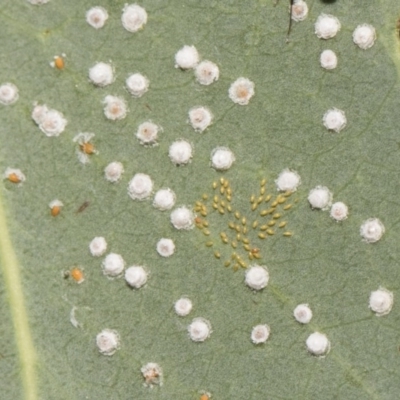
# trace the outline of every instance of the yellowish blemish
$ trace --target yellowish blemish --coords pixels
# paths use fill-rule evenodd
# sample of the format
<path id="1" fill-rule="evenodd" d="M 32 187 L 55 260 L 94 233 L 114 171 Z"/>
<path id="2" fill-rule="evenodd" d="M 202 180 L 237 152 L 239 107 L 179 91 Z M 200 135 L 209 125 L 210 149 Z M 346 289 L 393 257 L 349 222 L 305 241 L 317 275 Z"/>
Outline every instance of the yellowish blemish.
<path id="1" fill-rule="evenodd" d="M 60 206 L 56 205 L 51 208 L 51 215 L 54 217 L 58 216 L 60 214 L 61 208 Z"/>
<path id="2" fill-rule="evenodd" d="M 9 181 L 13 183 L 20 183 L 21 181 L 21 180 L 16 173 L 10 173 L 7 178 L 8 178 Z"/>

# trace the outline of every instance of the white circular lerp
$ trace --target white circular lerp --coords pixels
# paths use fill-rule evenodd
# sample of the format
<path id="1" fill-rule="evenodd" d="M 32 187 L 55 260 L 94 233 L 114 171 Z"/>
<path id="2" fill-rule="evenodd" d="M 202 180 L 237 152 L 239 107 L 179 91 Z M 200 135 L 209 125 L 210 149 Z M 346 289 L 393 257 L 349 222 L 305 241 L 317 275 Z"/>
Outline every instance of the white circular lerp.
<path id="1" fill-rule="evenodd" d="M 360 234 L 364 240 L 368 243 L 374 243 L 380 240 L 383 235 L 385 231 L 385 228 L 382 222 L 377 218 L 371 218 L 365 221 L 364 221 L 360 228 Z"/>
<path id="2" fill-rule="evenodd" d="M 103 261 L 102 266 L 103 264 L 103 271 L 104 275 L 106 275 L 110 277 L 116 277 L 120 275 L 123 271 L 125 266 L 125 262 L 121 255 L 114 253 L 109 253 Z"/>
<path id="3" fill-rule="evenodd" d="M 259 344 L 264 343 L 268 340 L 270 333 L 270 329 L 268 325 L 258 325 L 253 327 L 251 334 L 251 341 L 255 344 Z"/>
<path id="4" fill-rule="evenodd" d="M 201 63 L 196 66 L 195 73 L 196 79 L 200 84 L 205 85 L 209 85 L 218 80 L 219 78 L 219 70 L 218 66 L 214 63 L 210 61 L 202 61 Z"/>
<path id="5" fill-rule="evenodd" d="M 334 37 L 340 31 L 341 27 L 340 22 L 337 17 L 332 15 L 322 14 L 317 18 L 315 25 L 315 33 L 319 39 L 329 39 Z"/>
<path id="6" fill-rule="evenodd" d="M 105 24 L 108 18 L 108 13 L 106 9 L 100 6 L 96 6 L 91 8 L 86 12 L 86 22 L 91 26 L 96 29 L 98 29 L 102 28 Z"/>
<path id="7" fill-rule="evenodd" d="M 108 164 L 104 170 L 104 175 L 106 180 L 112 183 L 118 182 L 120 179 L 124 171 L 124 168 L 121 162 L 114 161 L 109 164 Z"/>
<path id="8" fill-rule="evenodd" d="M 192 147 L 190 143 L 184 140 L 179 140 L 172 143 L 169 148 L 169 157 L 174 164 L 177 165 L 184 165 L 188 163 L 191 159 L 193 155 L 193 151 Z"/>
<path id="9" fill-rule="evenodd" d="M 139 125 L 138 129 L 136 133 L 136 136 L 139 140 L 141 144 L 145 145 L 149 145 L 156 144 L 156 143 L 158 139 L 158 134 L 161 129 L 159 126 L 150 121 L 146 121 Z"/>
<path id="10" fill-rule="evenodd" d="M 384 288 L 381 287 L 376 291 L 371 292 L 369 300 L 369 308 L 376 313 L 377 316 L 382 316 L 387 314 L 391 311 L 393 304 L 393 293 Z"/>
<path id="11" fill-rule="evenodd" d="M 174 205 L 176 200 L 176 195 L 171 189 L 167 188 L 165 189 L 161 189 L 157 191 L 154 197 L 153 204 L 154 207 L 162 211 L 171 209 Z"/>
<path id="12" fill-rule="evenodd" d="M 269 279 L 269 274 L 266 267 L 267 266 L 253 265 L 246 271 L 245 281 L 246 285 L 255 290 L 260 290 L 267 286 Z"/>
<path id="13" fill-rule="evenodd" d="M 192 341 L 198 342 L 202 342 L 206 340 L 210 335 L 212 331 L 211 329 L 211 325 L 209 321 L 205 319 L 200 317 L 201 318 L 197 318 L 193 319 L 192 323 L 188 326 L 188 330 L 189 336 Z"/>
<path id="14" fill-rule="evenodd" d="M 376 33 L 375 28 L 371 25 L 367 24 L 363 24 L 358 26 L 357 26 L 353 33 L 353 42 L 360 48 L 364 50 L 371 48 L 374 44 L 376 39 Z"/>
<path id="15" fill-rule="evenodd" d="M 312 311 L 309 306 L 308 304 L 299 304 L 294 310 L 293 315 L 296 320 L 297 321 L 302 324 L 306 324 L 310 322 L 312 318 Z"/>
<path id="16" fill-rule="evenodd" d="M 301 0 L 296 0 L 292 6 L 292 9 L 291 18 L 296 22 L 304 21 L 306 18 L 308 14 L 308 7 L 305 1 Z"/>
<path id="17" fill-rule="evenodd" d="M 332 108 L 325 113 L 323 117 L 323 123 L 325 127 L 329 130 L 336 131 L 334 132 L 338 133 L 343 129 L 344 129 L 347 123 L 347 120 L 344 111 L 340 110 L 336 108 Z"/>
<path id="18" fill-rule="evenodd" d="M 142 173 L 136 173 L 131 180 L 128 185 L 128 193 L 131 198 L 135 200 L 144 200 L 148 198 L 151 194 L 153 189 L 153 182 L 150 176 L 146 174 Z"/>
<path id="19" fill-rule="evenodd" d="M 110 356 L 114 354 L 119 348 L 119 344 L 120 340 L 118 332 L 114 330 L 108 329 L 103 329 L 96 337 L 96 344 L 100 353 L 104 355 Z"/>
<path id="20" fill-rule="evenodd" d="M 39 126 L 40 129 L 49 137 L 59 136 L 64 130 L 67 124 L 67 120 L 64 118 L 63 114 L 55 110 L 49 110 L 44 116 Z"/>
<path id="21" fill-rule="evenodd" d="M 174 254 L 175 250 L 175 245 L 172 239 L 167 238 L 163 238 L 158 241 L 156 248 L 159 255 L 163 257 L 169 257 Z"/>
<path id="22" fill-rule="evenodd" d="M 0 86 L 0 104 L 6 105 L 10 105 L 14 103 L 18 100 L 19 96 L 19 92 L 17 86 L 11 83 L 5 83 Z"/>
<path id="23" fill-rule="evenodd" d="M 147 282 L 148 275 L 144 268 L 141 266 L 132 266 L 128 268 L 127 268 L 125 272 L 125 279 L 128 284 L 133 288 L 139 289 L 140 288 Z"/>
<path id="24" fill-rule="evenodd" d="M 317 356 L 321 356 L 326 354 L 329 352 L 330 348 L 330 343 L 326 335 L 318 332 L 314 332 L 307 338 L 306 343 L 307 348 L 310 353 Z"/>
<path id="25" fill-rule="evenodd" d="M 89 247 L 89 249 L 92 256 L 97 257 L 101 256 L 106 252 L 107 248 L 107 243 L 104 237 L 96 237 L 90 242 Z"/>
<path id="26" fill-rule="evenodd" d="M 331 205 L 332 203 L 332 199 L 333 195 L 332 194 L 328 188 L 324 186 L 317 186 L 310 191 L 308 196 L 308 200 L 310 204 L 313 209 L 320 209 L 324 210 L 328 209 Z"/>
<path id="27" fill-rule="evenodd" d="M 320 64 L 322 68 L 329 70 L 336 69 L 338 60 L 336 55 L 333 51 L 328 49 L 323 51 L 320 56 Z"/>
<path id="28" fill-rule="evenodd" d="M 210 111 L 205 107 L 195 107 L 190 110 L 188 114 L 189 116 L 189 121 L 195 131 L 202 132 L 212 123 L 212 119 L 213 117 Z"/>
<path id="29" fill-rule="evenodd" d="M 181 230 L 188 230 L 193 228 L 194 224 L 194 216 L 193 212 L 186 207 L 182 206 L 174 210 L 171 214 L 170 219 L 172 224 L 176 229 Z"/>
<path id="30" fill-rule="evenodd" d="M 149 80 L 146 77 L 139 73 L 137 73 L 130 75 L 126 80 L 126 87 L 132 96 L 136 97 L 140 97 L 145 93 L 148 91 L 149 84 Z"/>
<path id="31" fill-rule="evenodd" d="M 197 50 L 195 46 L 191 46 L 185 45 L 175 54 L 175 66 L 176 68 L 187 69 L 192 69 L 196 67 L 199 61 L 199 55 Z"/>
<path id="32" fill-rule="evenodd" d="M 296 171 L 286 168 L 280 173 L 278 177 L 275 181 L 278 191 L 288 191 L 292 192 L 296 191 L 301 182 L 301 180 L 300 176 Z"/>
<path id="33" fill-rule="evenodd" d="M 330 216 L 335 220 L 338 221 L 342 221 L 348 218 L 348 208 L 346 204 L 342 202 L 337 202 L 332 205 L 330 212 Z"/>
<path id="34" fill-rule="evenodd" d="M 147 14 L 146 10 L 142 7 L 136 4 L 130 4 L 132 5 L 125 4 L 121 18 L 122 24 L 125 29 L 129 32 L 133 33 L 143 28 L 147 21 Z"/>
<path id="35" fill-rule="evenodd" d="M 99 62 L 89 69 L 89 78 L 93 84 L 97 86 L 102 87 L 109 85 L 114 81 L 114 76 L 113 69 L 111 65 L 103 62 Z"/>
<path id="36" fill-rule="evenodd" d="M 241 105 L 247 105 L 255 93 L 254 88 L 254 83 L 247 78 L 241 77 L 234 82 L 230 86 L 228 94 L 230 99 L 235 103 Z"/>
<path id="37" fill-rule="evenodd" d="M 222 171 L 227 170 L 231 167 L 235 160 L 235 157 L 233 153 L 229 148 L 225 147 L 218 147 L 214 149 L 213 149 L 211 153 L 211 164 L 213 168 L 219 171 Z"/>
<path id="38" fill-rule="evenodd" d="M 179 316 L 184 317 L 182 316 L 187 316 L 191 311 L 193 306 L 192 302 L 189 298 L 183 297 L 182 297 L 175 302 L 174 307 L 175 313 Z"/>
<path id="39" fill-rule="evenodd" d="M 127 114 L 127 107 L 126 103 L 124 99 L 120 97 L 108 95 L 103 100 L 104 107 L 103 111 L 107 119 L 112 120 L 120 120 L 125 118 Z"/>

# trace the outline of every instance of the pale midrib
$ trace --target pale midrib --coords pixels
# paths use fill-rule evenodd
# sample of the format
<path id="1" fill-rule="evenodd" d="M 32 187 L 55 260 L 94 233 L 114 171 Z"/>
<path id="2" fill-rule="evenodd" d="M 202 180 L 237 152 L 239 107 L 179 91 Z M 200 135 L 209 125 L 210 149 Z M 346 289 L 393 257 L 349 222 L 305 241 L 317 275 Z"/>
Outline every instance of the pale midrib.
<path id="1" fill-rule="evenodd" d="M 36 358 L 28 321 L 22 287 L 20 276 L 20 267 L 10 239 L 7 223 L 1 197 L 0 195 L 0 257 L 4 279 L 6 291 L 9 300 L 17 345 L 21 369 L 21 377 L 23 384 L 25 400 L 37 400 L 37 383 L 35 373 L 35 368 Z"/>

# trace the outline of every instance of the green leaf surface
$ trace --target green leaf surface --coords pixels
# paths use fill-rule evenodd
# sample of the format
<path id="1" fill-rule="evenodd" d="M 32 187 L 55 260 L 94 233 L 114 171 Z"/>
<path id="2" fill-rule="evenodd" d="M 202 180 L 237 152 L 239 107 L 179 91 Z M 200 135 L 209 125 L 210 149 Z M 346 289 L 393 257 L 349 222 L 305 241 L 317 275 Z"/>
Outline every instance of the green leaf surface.
<path id="1" fill-rule="evenodd" d="M 120 18 L 125 1 L 52 1 L 37 7 L 23 0 L 3 0 L 0 12 L 0 83 L 11 82 L 18 86 L 20 98 L 14 105 L 0 107 L 1 168 L 21 168 L 27 180 L 19 186 L 4 179 L 1 189 L 0 221 L 2 341 L 0 351 L 1 397 L 5 399 L 198 399 L 205 390 L 215 399 L 396 399 L 400 389 L 399 276 L 399 130 L 399 38 L 396 25 L 400 10 L 397 0 L 357 2 L 308 0 L 309 16 L 304 22 L 294 24 L 287 44 L 288 4 L 283 0 L 274 7 L 273 0 L 243 1 L 152 0 L 140 2 L 149 15 L 145 28 L 134 34 L 123 29 Z M 244 285 L 245 269 L 235 272 L 222 264 L 234 249 L 220 243 L 221 260 L 214 257 L 214 248 L 205 247 L 206 241 L 220 242 L 219 233 L 226 230 L 231 217 L 214 212 L 209 218 L 211 235 L 206 237 L 197 229 L 179 232 L 170 224 L 170 211 L 161 212 L 152 206 L 152 201 L 133 201 L 127 194 L 127 184 L 137 171 L 151 175 L 155 189 L 170 187 L 177 193 L 177 205 L 193 206 L 203 193 L 213 195 L 212 182 L 224 176 L 232 187 L 232 205 L 251 221 L 259 214 L 250 210 L 250 196 L 258 192 L 261 178 L 268 179 L 267 192 L 277 195 L 274 180 L 285 167 L 298 171 L 302 179 L 293 208 L 285 214 L 292 237 L 278 233 L 262 241 L 254 237 L 271 278 L 267 287 L 256 293 Z M 150 274 L 146 286 L 136 291 L 128 287 L 123 277 L 111 280 L 102 275 L 102 258 L 92 257 L 87 246 L 95 236 L 105 236 L 110 252 L 120 253 L 128 265 L 144 265 Z M 174 68 L 174 54 L 184 45 L 195 45 L 203 59 L 214 61 L 220 68 L 220 80 L 209 86 L 200 86 L 191 72 Z M 329 186 L 335 201 L 344 201 L 350 208 L 349 218 L 339 224 L 331 219 L 328 212 L 312 210 L 307 201 L 308 192 L 317 185 Z M 60 137 L 45 137 L 31 118 L 34 101 L 61 111 L 69 122 Z M 227 97 L 230 84 L 242 75 L 255 82 L 255 95 L 247 106 L 236 105 Z M 394 293 L 394 310 L 379 319 L 368 307 L 369 293 L 383 286 Z M 313 24 L 320 13 L 334 14 L 343 24 L 338 36 L 327 41 L 316 38 Z M 88 81 L 88 69 L 98 61 L 111 62 L 117 79 L 109 86 L 100 89 Z M 172 141 L 183 138 L 192 143 L 195 153 L 190 165 L 175 167 L 167 156 Z M 103 98 L 109 94 L 125 97 L 130 111 L 122 121 L 108 121 L 103 114 Z M 215 121 L 204 133 L 196 133 L 187 122 L 189 108 L 200 104 L 211 109 Z M 119 331 L 121 347 L 111 358 L 100 354 L 94 338 L 105 327 Z M 228 146 L 237 158 L 232 168 L 223 175 L 210 167 L 210 153 L 216 146 Z M 144 148 L 135 136 L 138 125 L 149 119 L 163 127 L 158 146 Z M 381 241 L 374 244 L 363 243 L 359 233 L 361 223 L 371 217 L 380 218 L 387 229 Z M 353 44 L 352 31 L 362 22 L 374 25 L 378 39 L 372 49 L 362 50 Z M 79 132 L 94 132 L 93 143 L 98 151 L 85 166 L 78 161 L 75 135 Z M 322 115 L 332 106 L 346 111 L 347 127 L 338 134 L 327 131 L 322 124 Z M 195 316 L 210 320 L 213 333 L 204 343 L 194 343 L 188 338 L 187 327 Z M 314 330 L 327 334 L 332 348 L 325 358 L 308 354 L 305 341 Z M 132 72 L 141 72 L 149 78 L 150 90 L 139 99 L 131 97 L 124 87 L 126 77 Z M 139 369 L 149 362 L 159 363 L 163 370 L 163 386 L 147 388 Z M 95 4 L 107 8 L 110 17 L 103 29 L 95 30 L 85 22 L 85 11 Z M 113 160 L 122 162 L 126 170 L 120 182 L 112 184 L 104 180 L 104 167 Z M 258 324 L 269 324 L 272 333 L 266 344 L 254 345 L 250 339 L 251 328 Z M 313 311 L 312 323 L 302 326 L 293 319 L 293 309 L 299 303 L 308 303 Z M 319 65 L 320 52 L 328 48 L 336 51 L 339 61 L 337 69 L 326 72 Z M 170 258 L 161 258 L 156 251 L 156 242 L 163 237 L 174 239 L 177 252 Z M 177 317 L 172 304 L 184 294 L 193 301 L 194 309 L 188 317 Z M 77 265 L 84 269 L 85 280 L 81 285 L 62 274 Z M 57 197 L 65 204 L 59 216 L 52 218 L 48 204 Z M 64 70 L 53 69 L 48 64 L 59 54 L 66 53 Z M 72 308 L 80 327 L 74 327 L 69 319 Z M 79 212 L 82 203 L 88 202 L 87 208 Z"/>

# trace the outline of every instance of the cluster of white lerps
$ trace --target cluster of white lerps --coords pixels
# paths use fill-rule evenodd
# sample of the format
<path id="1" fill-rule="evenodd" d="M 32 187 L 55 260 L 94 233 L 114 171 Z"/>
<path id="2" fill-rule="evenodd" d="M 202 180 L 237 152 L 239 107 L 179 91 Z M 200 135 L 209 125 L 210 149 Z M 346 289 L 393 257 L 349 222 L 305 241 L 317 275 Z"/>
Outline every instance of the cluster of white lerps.
<path id="1" fill-rule="evenodd" d="M 136 4 L 126 4 L 123 9 L 121 19 L 122 25 L 129 33 L 134 33 L 142 29 L 147 21 L 147 13 L 144 8 Z M 89 69 L 89 79 L 95 86 L 104 87 L 112 84 L 115 80 L 115 71 L 114 66 L 110 63 L 102 62 L 98 62 Z M 127 116 L 128 108 L 125 99 L 121 97 L 113 95 L 106 95 L 103 100 L 104 109 L 103 110 L 106 118 L 114 121 L 123 119 Z M 128 92 L 134 97 L 138 98 L 148 91 L 149 85 L 149 81 L 147 77 L 138 72 L 130 74 L 126 79 L 125 86 Z M 107 10 L 100 6 L 96 6 L 89 9 L 86 13 L 86 22 L 95 29 L 103 28 L 109 16 Z M 112 183 L 117 180 L 111 180 Z M 142 142 L 146 143 L 146 139 Z"/>
<path id="2" fill-rule="evenodd" d="M 376 313 L 377 316 L 387 315 L 391 310 L 393 305 L 393 293 L 384 288 L 379 288 L 378 290 L 371 292 L 369 300 L 369 308 Z M 307 337 L 306 344 L 307 349 L 310 353 L 316 356 L 325 356 L 330 350 L 330 342 L 325 334 L 318 332 L 314 332 Z M 299 304 L 294 310 L 293 315 L 298 322 L 305 325 L 311 321 L 313 314 L 308 304 Z"/>
<path id="3" fill-rule="evenodd" d="M 207 60 L 201 61 L 197 49 L 193 46 L 184 45 L 175 55 L 175 67 L 182 69 L 194 69 L 197 82 L 203 85 L 209 85 L 218 80 L 219 76 L 219 67 L 214 63 Z M 44 133 L 49 136 L 57 136 L 64 131 L 67 121 L 59 111 L 48 109 L 46 105 L 35 105 L 32 117 Z M 121 19 L 123 27 L 129 32 L 136 32 L 144 27 L 147 21 L 147 14 L 144 8 L 136 4 L 126 4 L 123 9 Z M 111 61 L 107 62 L 100 61 L 90 67 L 88 73 L 89 79 L 96 87 L 105 87 L 111 85 L 115 80 L 115 68 Z M 113 121 L 123 120 L 127 115 L 128 107 L 126 100 L 122 97 L 109 94 L 103 98 L 103 111 L 106 118 Z M 188 140 L 180 139 L 171 144 L 169 150 L 169 157 L 172 163 L 178 166 L 189 164 L 193 156 L 193 146 Z M 229 97 L 235 102 L 242 105 L 247 104 L 254 93 L 254 83 L 246 78 L 239 78 L 231 86 L 229 90 Z M 188 114 L 190 123 L 196 132 L 202 133 L 212 124 L 213 116 L 210 110 L 203 106 L 197 106 L 190 109 Z M 215 169 L 221 171 L 229 169 L 235 160 L 235 156 L 229 148 L 220 146 L 213 149 L 210 156 L 211 166 Z M 136 136 L 142 145 L 154 145 L 158 143 L 158 137 L 163 128 L 150 121 L 145 121 L 139 125 Z M 140 97 L 149 90 L 149 79 L 145 76 L 137 72 L 128 76 L 125 82 L 126 89 L 134 97 Z M 97 6 L 89 9 L 86 13 L 86 22 L 95 29 L 103 28 L 109 17 L 107 10 L 103 7 Z M 7 105 L 14 103 L 18 98 L 18 88 L 10 82 L 0 86 L 0 103 Z M 104 172 L 107 180 L 114 183 L 119 181 L 124 170 L 121 162 L 115 161 L 107 166 Z M 85 163 L 89 160 L 88 155 L 81 151 L 78 155 L 80 160 Z"/>
<path id="4" fill-rule="evenodd" d="M 317 19 L 315 26 L 315 33 L 318 38 L 325 39 L 329 39 L 335 37 L 340 30 L 341 26 L 340 22 L 336 16 L 325 14 L 321 14 Z M 362 24 L 357 26 L 353 32 L 353 42 L 360 48 L 365 50 L 370 48 L 374 45 L 376 38 L 376 33 L 375 29 L 372 25 L 366 24 Z"/>
<path id="5" fill-rule="evenodd" d="M 334 15 L 321 14 L 317 19 L 315 26 L 315 33 L 318 38 L 325 39 L 334 38 L 341 28 L 340 21 Z M 353 33 L 353 42 L 360 48 L 365 50 L 373 46 L 376 39 L 376 35 L 375 28 L 368 24 L 363 24 L 358 26 L 357 26 Z M 345 128 L 347 121 L 344 111 L 336 108 L 332 108 L 325 113 L 323 117 L 323 125 L 330 131 L 338 133 Z M 337 56 L 331 49 L 325 49 L 320 56 L 320 64 L 322 68 L 329 70 L 336 69 L 338 61 Z"/>
<path id="6" fill-rule="evenodd" d="M 313 209 L 322 210 L 328 210 L 330 207 L 330 216 L 337 221 L 344 221 L 348 216 L 349 211 L 347 205 L 342 202 L 337 202 L 332 205 L 333 194 L 327 187 L 319 185 L 309 191 L 308 200 Z M 380 240 L 386 230 L 382 222 L 377 218 L 370 218 L 363 222 L 360 228 L 360 234 L 365 242 L 370 243 L 374 243 Z"/>
<path id="7" fill-rule="evenodd" d="M 208 86 L 219 79 L 219 67 L 213 62 L 207 60 L 200 62 L 200 56 L 195 46 L 184 45 L 175 55 L 175 67 L 184 70 L 194 70 L 196 79 L 198 83 Z"/>
<path id="8" fill-rule="evenodd" d="M 89 70 L 89 78 L 92 83 L 96 86 L 100 87 L 104 87 L 109 85 L 113 83 L 115 79 L 115 71 L 113 66 L 111 63 L 99 62 L 92 66 Z M 134 97 L 138 98 L 148 91 L 149 85 L 149 81 L 147 77 L 139 73 L 133 73 L 128 76 L 125 82 L 125 86 L 129 93 Z"/>
<path id="9" fill-rule="evenodd" d="M 323 356 L 327 354 L 330 350 L 330 342 L 325 334 L 318 332 L 314 332 L 307 337 L 306 344 L 307 350 L 312 354 L 316 356 Z M 298 304 L 292 313 L 297 322 L 301 324 L 307 324 L 311 321 L 313 314 L 308 304 Z"/>
<path id="10" fill-rule="evenodd" d="M 219 76 L 219 69 L 216 64 L 208 60 L 200 62 L 200 56 L 198 51 L 194 45 L 185 45 L 175 53 L 175 67 L 184 70 L 194 70 L 197 82 L 203 85 L 209 85 L 218 80 Z M 229 90 L 229 96 L 234 102 L 242 105 L 247 104 L 254 93 L 254 84 L 246 78 L 240 78 L 232 84 Z M 188 121 L 196 132 L 201 133 L 205 131 L 212 123 L 213 115 L 207 107 L 203 106 L 195 106 L 189 110 L 188 117 Z M 193 156 L 193 149 L 191 144 L 186 140 L 181 139 L 173 143 L 169 149 L 169 156 L 172 162 L 178 166 L 188 164 L 191 160 Z M 235 161 L 235 157 L 233 152 L 229 148 L 221 146 L 212 150 L 211 155 L 211 166 L 218 171 L 224 171 L 229 169 Z"/>
<path id="11" fill-rule="evenodd" d="M 123 274 L 126 265 L 125 261 L 121 255 L 116 253 L 109 253 L 104 259 L 102 263 L 103 274 L 111 279 L 119 277 Z M 136 289 L 141 288 L 147 281 L 148 273 L 143 266 L 133 265 L 125 270 L 125 279 L 128 285 Z M 104 255 L 107 250 L 107 243 L 104 237 L 100 236 L 93 238 L 89 245 L 89 251 L 93 257 L 100 257 Z"/>
<path id="12" fill-rule="evenodd" d="M 136 4 L 126 4 L 123 9 L 121 18 L 122 26 L 129 32 L 134 33 L 142 29 L 147 22 L 147 14 L 146 10 L 142 7 Z M 86 13 L 86 22 L 91 26 L 96 29 L 103 28 L 105 24 L 109 17 L 108 13 L 106 9 L 100 6 L 96 6 L 89 9 Z M 42 0 L 34 0 L 37 1 L 44 1 Z"/>

